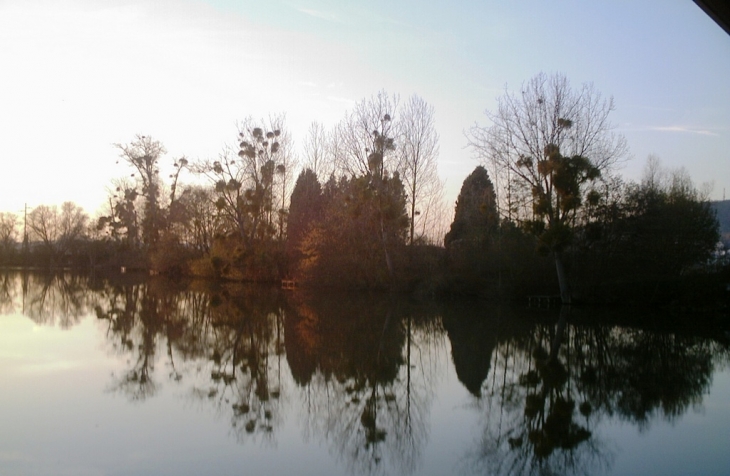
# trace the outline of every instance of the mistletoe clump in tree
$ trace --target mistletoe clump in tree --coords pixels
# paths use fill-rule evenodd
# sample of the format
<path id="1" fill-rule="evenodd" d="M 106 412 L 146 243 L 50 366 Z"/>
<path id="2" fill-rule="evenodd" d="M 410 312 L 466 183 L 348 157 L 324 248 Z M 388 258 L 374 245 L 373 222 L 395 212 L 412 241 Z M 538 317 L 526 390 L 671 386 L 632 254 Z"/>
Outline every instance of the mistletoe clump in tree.
<path id="1" fill-rule="evenodd" d="M 288 166 L 288 148 L 289 138 L 283 127 L 283 116 L 269 121 L 268 127 L 261 127 L 248 118 L 239 129 L 237 150 L 233 153 L 229 150 L 223 153 L 219 160 L 203 162 L 196 165 L 194 170 L 208 178 L 213 185 L 215 194 L 215 205 L 218 212 L 220 224 L 218 232 L 217 246 L 213 246 L 214 264 L 224 262 L 227 269 L 232 265 L 239 270 L 244 278 L 269 280 L 277 277 L 278 270 L 277 257 L 284 239 L 287 211 L 284 205 L 287 198 Z"/>
<path id="2" fill-rule="evenodd" d="M 597 202 L 600 196 L 593 185 L 600 179 L 608 176 L 615 164 L 627 155 L 626 138 L 615 134 L 608 117 L 614 106 L 612 98 L 605 99 L 588 83 L 574 90 L 564 75 L 559 74 L 551 75 L 539 74 L 523 85 L 520 93 L 507 92 L 499 98 L 496 112 L 486 112 L 492 124 L 487 127 L 476 125 L 470 131 L 470 144 L 496 181 L 497 195 L 503 217 L 523 224 L 525 228 L 538 238 L 540 251 L 551 253 L 555 261 L 562 301 L 570 304 L 571 298 L 563 252 L 570 245 L 585 205 Z"/>

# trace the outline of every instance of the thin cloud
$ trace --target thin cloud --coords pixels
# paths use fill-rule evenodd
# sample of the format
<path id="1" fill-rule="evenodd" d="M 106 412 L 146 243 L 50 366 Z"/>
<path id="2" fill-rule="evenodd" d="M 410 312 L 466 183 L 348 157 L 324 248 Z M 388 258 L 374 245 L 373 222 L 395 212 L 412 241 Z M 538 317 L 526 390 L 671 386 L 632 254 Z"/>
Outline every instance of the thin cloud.
<path id="1" fill-rule="evenodd" d="M 703 129 L 699 129 L 690 127 L 682 126 L 656 126 L 654 127 L 650 127 L 649 130 L 661 132 L 674 132 L 696 134 L 701 135 L 714 136 L 718 136 L 718 134 L 709 130 Z"/>
<path id="2" fill-rule="evenodd" d="M 354 105 L 358 101 L 351 99 L 342 97 L 332 96 L 327 96 L 327 100 L 333 101 L 335 102 L 344 103 L 350 106 Z"/>
<path id="3" fill-rule="evenodd" d="M 629 109 L 634 109 L 639 110 L 661 112 L 672 112 L 676 110 L 672 107 L 640 104 L 628 104 L 622 107 Z"/>
<path id="4" fill-rule="evenodd" d="M 327 21 L 340 23 L 340 20 L 336 14 L 330 12 L 311 9 L 300 7 L 293 7 L 299 12 L 315 18 L 322 19 Z"/>

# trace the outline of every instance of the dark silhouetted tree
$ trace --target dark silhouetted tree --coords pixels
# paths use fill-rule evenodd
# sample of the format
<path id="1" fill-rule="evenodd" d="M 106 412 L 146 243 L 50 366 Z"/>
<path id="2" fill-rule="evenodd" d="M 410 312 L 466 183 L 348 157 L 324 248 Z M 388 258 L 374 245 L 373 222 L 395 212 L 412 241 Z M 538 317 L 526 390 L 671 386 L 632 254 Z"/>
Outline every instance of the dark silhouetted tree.
<path id="1" fill-rule="evenodd" d="M 120 151 L 120 158 L 133 169 L 131 176 L 136 183 L 135 189 L 120 190 L 125 196 L 125 203 L 133 202 L 139 195 L 144 199 L 143 214 L 140 225 L 142 240 L 148 247 L 154 248 L 159 240 L 161 232 L 165 225 L 165 221 L 160 205 L 161 182 L 159 174 L 159 160 L 166 152 L 162 143 L 148 136 L 137 135 L 134 141 L 128 144 L 114 144 Z M 130 210 L 120 210 L 122 214 Z"/>
<path id="2" fill-rule="evenodd" d="M 291 263 L 295 265 L 301 259 L 300 246 L 309 229 L 321 219 L 323 202 L 321 186 L 314 171 L 308 168 L 300 173 L 291 195 L 290 211 L 288 219 L 287 246 L 287 254 Z"/>
<path id="3" fill-rule="evenodd" d="M 498 228 L 499 220 L 496 205 L 496 199 L 493 185 L 485 168 L 479 165 L 464 181 L 457 200 L 454 218 L 450 230 L 446 235 L 444 241 L 446 248 L 452 246 L 455 242 L 460 241 L 476 244 L 477 248 L 483 248 L 491 234 Z"/>
<path id="4" fill-rule="evenodd" d="M 632 275 L 675 276 L 694 266 L 703 264 L 709 259 L 719 239 L 718 223 L 714 211 L 708 202 L 695 187 L 686 172 L 681 169 L 673 172 L 661 170 L 657 163 L 653 166 L 651 160 L 641 185 L 629 186 L 625 197 L 624 210 L 625 216 L 621 221 L 619 231 L 624 238 L 618 251 L 619 256 L 628 259 L 629 268 L 625 271 Z"/>
<path id="5" fill-rule="evenodd" d="M 618 161 L 625 157 L 627 150 L 625 138 L 613 133 L 608 117 L 614 107 L 612 99 L 604 100 L 590 83 L 573 90 L 564 74 L 551 75 L 539 74 L 523 85 L 520 94 L 507 92 L 499 98 L 497 112 L 486 114 L 492 123 L 490 127 L 474 126 L 470 132 L 470 144 L 485 165 L 492 168 L 492 174 L 500 185 L 498 191 L 505 191 L 498 198 L 508 216 L 524 222 L 528 230 L 538 237 L 543 250 L 551 252 L 554 257 L 563 302 L 570 303 L 571 297 L 562 251 L 570 244 L 577 217 L 585 203 L 597 200 L 596 191 L 591 185 L 603 174 L 607 174 Z"/>

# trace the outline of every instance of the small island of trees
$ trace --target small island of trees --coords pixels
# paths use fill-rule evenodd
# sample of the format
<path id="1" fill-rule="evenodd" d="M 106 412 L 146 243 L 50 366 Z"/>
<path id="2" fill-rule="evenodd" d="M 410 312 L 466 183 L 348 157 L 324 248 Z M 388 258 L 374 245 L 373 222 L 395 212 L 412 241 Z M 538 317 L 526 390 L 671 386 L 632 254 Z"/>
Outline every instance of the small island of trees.
<path id="1" fill-rule="evenodd" d="M 164 145 L 150 136 L 140 134 L 127 143 L 115 144 L 125 175 L 112 183 L 104 211 L 93 219 L 75 203 L 35 207 L 24 215 L 0 213 L 0 265 L 56 269 L 135 270 L 172 276 L 273 283 L 291 279 L 303 287 L 391 290 L 436 297 L 474 296 L 513 301 L 532 296 L 549 296 L 564 302 L 655 302 L 679 297 L 677 289 L 692 289 L 692 299 L 705 299 L 703 292 L 717 289 L 726 270 L 718 258 L 719 226 L 707 195 L 699 191 L 684 170 L 665 170 L 657 158 L 649 158 L 640 183 L 623 180 L 617 168 L 629 156 L 625 138 L 615 133 L 608 117 L 615 107 L 589 84 L 574 89 L 565 76 L 540 74 L 525 83 L 519 93 L 504 92 L 495 111 L 487 112 L 488 125 L 474 125 L 465 135 L 479 164 L 463 182 L 453 213 L 443 205 L 444 185 L 437 174 L 438 144 L 434 108 L 418 96 L 401 99 L 384 91 L 358 102 L 331 130 L 313 122 L 304 143 L 303 156 L 298 158 L 283 114 L 263 120 L 246 119 L 238 125 L 234 145 L 226 147 L 217 159 L 167 158 Z"/>

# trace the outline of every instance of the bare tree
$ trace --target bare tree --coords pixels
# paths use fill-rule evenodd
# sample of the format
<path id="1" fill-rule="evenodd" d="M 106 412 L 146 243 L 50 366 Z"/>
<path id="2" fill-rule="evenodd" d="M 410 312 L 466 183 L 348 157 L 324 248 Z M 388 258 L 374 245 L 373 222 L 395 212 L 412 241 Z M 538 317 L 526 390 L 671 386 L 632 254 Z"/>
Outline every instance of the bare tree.
<path id="1" fill-rule="evenodd" d="M 136 203 L 140 199 L 136 190 L 136 183 L 130 176 L 113 179 L 107 190 L 108 196 L 104 211 L 97 221 L 97 230 L 106 233 L 115 240 L 125 240 L 130 244 L 137 246 L 139 238 L 139 220 Z"/>
<path id="2" fill-rule="evenodd" d="M 6 212 L 0 212 L 0 256 L 6 256 L 14 251 L 17 237 L 17 229 L 18 217 L 14 213 Z"/>
<path id="3" fill-rule="evenodd" d="M 27 225 L 33 238 L 42 242 L 44 247 L 48 250 L 52 261 L 71 249 L 84 234 L 88 217 L 81 207 L 71 202 L 63 202 L 60 212 L 56 206 L 40 205 L 32 210 L 28 215 Z"/>
<path id="4" fill-rule="evenodd" d="M 434 108 L 419 97 L 414 94 L 401 110 L 399 118 L 401 135 L 399 142 L 400 159 L 399 170 L 407 192 L 410 224 L 409 241 L 412 246 L 417 227 L 419 235 L 433 237 L 437 228 L 435 222 L 437 205 L 443 199 L 443 184 L 438 176 L 437 163 L 439 148 L 438 144 L 439 136 L 435 129 Z"/>
<path id="5" fill-rule="evenodd" d="M 201 186 L 190 186 L 185 188 L 177 200 L 177 205 L 171 209 L 171 214 L 175 214 L 174 222 L 178 224 L 177 234 L 187 246 L 200 252 L 208 253 L 212 245 L 214 235 L 219 223 L 218 213 L 215 206 L 214 192 L 210 188 Z"/>
<path id="6" fill-rule="evenodd" d="M 399 135 L 395 118 L 398 111 L 399 97 L 382 91 L 376 95 L 357 103 L 354 107 L 335 128 L 333 140 L 333 150 L 336 160 L 336 173 L 352 176 L 368 175 L 373 168 L 371 162 L 374 151 L 374 133 L 384 138 L 397 138 Z M 382 158 L 382 164 L 377 165 L 381 171 L 396 171 L 398 166 L 396 154 L 385 154 Z"/>
<path id="7" fill-rule="evenodd" d="M 429 244 L 439 245 L 443 245 L 443 239 L 449 228 L 451 220 L 453 216 L 453 210 L 448 207 L 445 198 L 445 193 L 444 182 L 440 181 L 425 185 L 422 197 L 422 205 L 418 206 L 421 212 L 418 216 L 416 227 L 416 240 L 420 237 L 424 238 Z"/>
<path id="8" fill-rule="evenodd" d="M 488 168 L 493 179 L 500 182 L 497 192 L 503 210 L 510 211 L 508 187 L 512 187 L 512 195 L 519 195 L 520 191 L 531 193 L 532 185 L 545 183 L 550 180 L 537 170 L 546 160 L 545 151 L 547 146 L 557 146 L 562 155 L 587 157 L 601 173 L 609 171 L 620 161 L 627 157 L 628 147 L 624 137 L 613 132 L 614 127 L 607 116 L 615 109 L 613 98 L 604 99 L 591 83 L 583 84 L 579 89 L 573 89 L 565 76 L 561 74 L 548 75 L 540 73 L 524 84 L 519 95 L 506 91 L 498 100 L 497 112 L 485 112 L 492 125 L 488 126 L 473 125 L 468 134 L 469 144 L 483 164 Z M 524 159 L 532 159 L 532 165 L 526 168 Z M 512 196 L 513 203 L 523 197 Z"/>
<path id="9" fill-rule="evenodd" d="M 311 123 L 308 133 L 303 144 L 304 150 L 304 168 L 312 170 L 320 181 L 326 181 L 334 171 L 334 159 L 332 141 L 323 124 L 315 121 Z"/>
<path id="10" fill-rule="evenodd" d="M 470 145 L 498 184 L 497 192 L 503 215 L 520 220 L 539 238 L 542 245 L 554 255 L 563 301 L 570 302 L 570 295 L 563 265 L 562 250 L 570 241 L 573 227 L 584 202 L 597 199 L 597 192 L 590 187 L 600 176 L 612 170 L 616 163 L 627 156 L 626 138 L 614 133 L 608 118 L 614 107 L 613 98 L 605 99 L 588 83 L 575 90 L 563 74 L 548 75 L 540 73 L 524 84 L 519 94 L 507 91 L 499 98 L 497 111 L 485 113 L 493 125 L 487 127 L 474 125 L 468 135 Z"/>
<path id="11" fill-rule="evenodd" d="M 298 167 L 298 159 L 294 152 L 294 147 L 292 138 L 287 128 L 284 128 L 286 116 L 282 115 L 275 119 L 280 131 L 279 141 L 280 145 L 280 151 L 277 164 L 275 168 L 275 180 L 274 189 L 272 195 L 279 207 L 277 211 L 278 221 L 278 235 L 280 242 L 285 239 L 287 227 L 289 211 L 287 204 L 289 204 L 295 181 L 295 172 Z"/>
<path id="12" fill-rule="evenodd" d="M 56 207 L 41 205 L 34 208 L 27 216 L 27 223 L 32 239 L 41 241 L 51 254 L 56 254 L 56 242 L 59 237 L 58 216 Z"/>
<path id="13" fill-rule="evenodd" d="M 60 236 L 64 249 L 70 248 L 74 242 L 83 236 L 86 230 L 86 225 L 88 221 L 88 216 L 81 207 L 71 202 L 67 201 L 62 204 L 58 221 Z"/>

